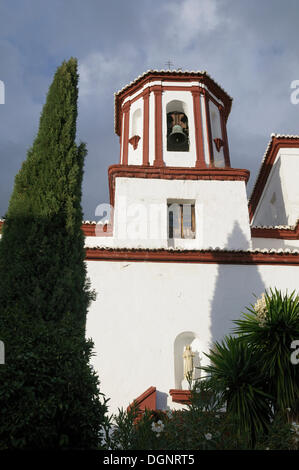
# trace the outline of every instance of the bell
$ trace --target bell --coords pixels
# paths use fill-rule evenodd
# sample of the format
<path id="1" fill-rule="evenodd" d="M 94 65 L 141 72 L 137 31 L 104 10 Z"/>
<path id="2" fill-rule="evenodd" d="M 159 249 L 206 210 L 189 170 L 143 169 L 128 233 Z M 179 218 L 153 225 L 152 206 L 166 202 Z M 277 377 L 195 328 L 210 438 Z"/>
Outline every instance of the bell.
<path id="1" fill-rule="evenodd" d="M 181 144 L 185 142 L 186 142 L 187 138 L 185 132 L 184 134 L 182 127 L 179 125 L 177 124 L 173 126 L 171 134 L 169 136 L 168 140 L 170 144 Z"/>

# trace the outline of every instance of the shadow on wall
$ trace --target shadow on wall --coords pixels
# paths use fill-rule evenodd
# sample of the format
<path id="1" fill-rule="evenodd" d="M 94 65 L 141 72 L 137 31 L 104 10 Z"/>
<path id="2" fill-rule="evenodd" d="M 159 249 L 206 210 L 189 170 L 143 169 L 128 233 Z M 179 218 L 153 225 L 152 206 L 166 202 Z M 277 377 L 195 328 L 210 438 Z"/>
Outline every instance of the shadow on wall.
<path id="1" fill-rule="evenodd" d="M 281 169 L 281 161 L 279 158 L 272 170 L 273 178 L 272 178 L 275 182 L 275 184 L 269 185 L 268 191 L 270 195 L 269 199 L 267 199 L 267 192 L 265 199 L 261 199 L 261 204 L 262 210 L 257 210 L 257 214 L 254 221 L 254 225 L 274 226 L 277 225 L 288 225 L 288 217 L 286 211 L 286 203 L 283 192 L 281 183 L 282 179 L 280 175 Z"/>
<path id="2" fill-rule="evenodd" d="M 234 264 L 219 264 L 218 271 L 213 298 L 211 302 L 211 340 L 213 344 L 216 341 L 222 340 L 225 335 L 232 333 L 232 328 L 234 328 L 233 320 L 238 319 L 243 311 L 244 313 L 247 307 L 255 303 L 255 296 L 259 297 L 265 289 L 264 283 L 258 271 L 258 266 L 252 264 L 248 265 Z M 246 245 L 246 239 L 239 225 L 235 223 L 233 230 L 227 241 L 227 246 L 242 246 Z"/>
<path id="3" fill-rule="evenodd" d="M 164 392 L 158 391 L 157 389 L 156 394 L 156 407 L 159 411 L 159 409 L 163 409 L 164 410 L 168 408 L 167 404 L 168 394 Z"/>
<path id="4" fill-rule="evenodd" d="M 272 195 L 270 202 L 270 208 L 272 219 L 272 225 L 288 225 L 288 219 L 286 211 L 286 204 L 282 189 L 282 178 L 278 177 L 277 179 L 275 192 Z M 275 172 L 280 173 L 281 160 L 280 158 L 276 164 Z"/>

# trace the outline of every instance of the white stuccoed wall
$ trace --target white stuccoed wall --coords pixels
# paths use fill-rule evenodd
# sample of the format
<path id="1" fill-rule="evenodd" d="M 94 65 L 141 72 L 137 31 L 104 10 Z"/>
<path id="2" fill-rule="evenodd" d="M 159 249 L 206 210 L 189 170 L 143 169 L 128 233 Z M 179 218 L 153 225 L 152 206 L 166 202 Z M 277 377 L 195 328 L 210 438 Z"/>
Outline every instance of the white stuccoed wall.
<path id="1" fill-rule="evenodd" d="M 281 249 L 286 250 L 286 249 L 293 250 L 299 250 L 299 240 L 295 240 L 279 239 L 269 238 L 253 237 L 252 240 L 252 249 L 266 249 L 268 250 L 273 249 L 277 250 Z"/>
<path id="2" fill-rule="evenodd" d="M 283 152 L 281 156 L 281 163 L 284 177 L 283 184 L 284 189 L 285 193 L 284 195 L 286 206 L 287 219 L 289 225 L 295 225 L 299 217 L 299 153 L 299 149 L 290 149 L 294 152 L 290 152 L 289 149 Z"/>
<path id="3" fill-rule="evenodd" d="M 279 150 L 270 174 L 254 216 L 253 221 L 253 225 L 294 225 L 299 217 L 299 167 L 298 163 L 299 159 L 299 148 L 291 148 L 285 149 L 283 148 Z M 275 195 L 275 203 L 271 203 L 274 193 Z"/>
<path id="4" fill-rule="evenodd" d="M 210 247 L 232 249 L 249 249 L 251 240 L 245 183 L 241 181 L 219 181 L 201 180 L 197 181 L 183 180 L 165 180 L 121 177 L 116 179 L 114 222 L 114 237 L 113 246 L 118 247 L 168 248 L 167 217 L 167 200 L 178 200 L 195 201 L 196 221 L 196 240 L 181 239 L 175 240 L 175 247 L 185 249 L 206 249 Z M 107 240 L 103 240 L 104 245 Z"/>
<path id="5" fill-rule="evenodd" d="M 288 266 L 222 265 L 210 264 L 130 262 L 88 261 L 87 265 L 93 288 L 97 291 L 97 300 L 91 304 L 87 320 L 87 336 L 94 339 L 96 355 L 92 360 L 101 380 L 101 389 L 110 399 L 110 412 L 116 412 L 119 406 L 125 407 L 150 386 L 156 386 L 159 392 L 167 394 L 171 388 L 176 388 L 174 369 L 174 348 L 175 340 L 182 332 L 192 332 L 197 336 L 203 366 L 207 361 L 203 353 L 207 352 L 213 341 L 218 340 L 231 331 L 233 325 L 232 320 L 238 318 L 241 312 L 255 300 L 253 293 L 259 296 L 265 288 L 274 287 L 282 289 L 297 290 L 299 283 L 298 267 Z M 170 407 L 176 406 L 169 400 Z"/>

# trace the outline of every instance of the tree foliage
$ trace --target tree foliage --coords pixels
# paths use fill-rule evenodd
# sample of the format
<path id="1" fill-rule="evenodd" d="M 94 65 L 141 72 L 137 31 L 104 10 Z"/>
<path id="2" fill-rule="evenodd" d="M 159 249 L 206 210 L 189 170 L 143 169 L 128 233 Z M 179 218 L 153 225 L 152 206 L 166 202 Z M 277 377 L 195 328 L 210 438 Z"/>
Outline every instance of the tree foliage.
<path id="1" fill-rule="evenodd" d="M 92 448 L 97 446 L 99 430 L 106 408 L 99 391 L 99 381 L 90 364 L 93 346 L 91 341 L 85 339 L 85 331 L 87 308 L 94 296 L 86 276 L 84 238 L 81 228 L 82 221 L 81 190 L 86 149 L 84 144 L 75 144 L 76 132 L 78 85 L 77 60 L 72 58 L 57 69 L 41 115 L 38 133 L 17 176 L 5 220 L 0 248 L 0 338 L 5 344 L 6 365 L 0 367 L 0 440 L 2 448 Z"/>

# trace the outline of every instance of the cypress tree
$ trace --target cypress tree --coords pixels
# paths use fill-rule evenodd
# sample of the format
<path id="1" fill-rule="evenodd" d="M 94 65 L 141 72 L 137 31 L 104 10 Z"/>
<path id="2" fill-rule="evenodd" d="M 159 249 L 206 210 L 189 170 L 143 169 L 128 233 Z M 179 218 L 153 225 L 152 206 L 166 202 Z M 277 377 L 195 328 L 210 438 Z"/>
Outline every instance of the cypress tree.
<path id="1" fill-rule="evenodd" d="M 77 59 L 72 58 L 57 69 L 41 115 L 38 133 L 16 178 L 5 221 L 0 247 L 0 339 L 5 343 L 5 365 L 0 365 L 0 449 L 20 448 L 25 449 L 84 449 L 97 447 L 99 434 L 106 410 L 106 401 L 99 390 L 99 379 L 90 364 L 93 342 L 85 338 L 86 317 L 88 306 L 94 295 L 87 280 L 85 263 L 84 238 L 81 228 L 82 221 L 81 190 L 86 149 L 84 144 L 75 144 L 76 132 L 78 88 Z"/>

